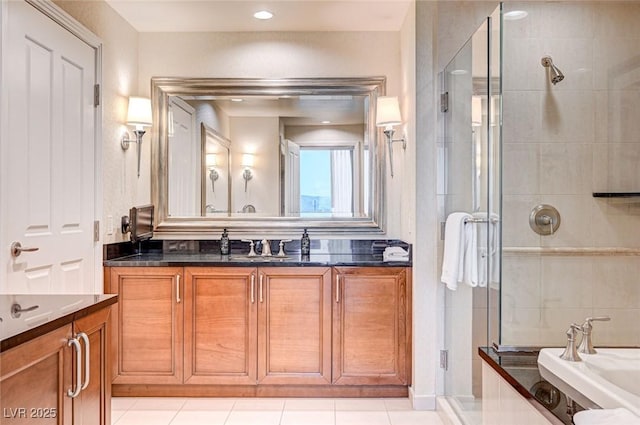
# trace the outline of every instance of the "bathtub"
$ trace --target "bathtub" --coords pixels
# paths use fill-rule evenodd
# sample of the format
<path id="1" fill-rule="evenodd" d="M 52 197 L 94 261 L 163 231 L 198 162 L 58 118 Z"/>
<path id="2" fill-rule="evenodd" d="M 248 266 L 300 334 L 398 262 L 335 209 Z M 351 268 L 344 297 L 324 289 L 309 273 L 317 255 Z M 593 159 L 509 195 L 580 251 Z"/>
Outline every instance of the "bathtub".
<path id="1" fill-rule="evenodd" d="M 624 407 L 640 417 L 640 348 L 597 348 L 597 354 L 580 354 L 582 362 L 570 362 L 559 358 L 560 354 L 565 350 L 561 348 L 545 348 L 540 351 L 538 359 L 539 370 L 543 377 L 568 395 L 585 408 L 609 408 Z"/>

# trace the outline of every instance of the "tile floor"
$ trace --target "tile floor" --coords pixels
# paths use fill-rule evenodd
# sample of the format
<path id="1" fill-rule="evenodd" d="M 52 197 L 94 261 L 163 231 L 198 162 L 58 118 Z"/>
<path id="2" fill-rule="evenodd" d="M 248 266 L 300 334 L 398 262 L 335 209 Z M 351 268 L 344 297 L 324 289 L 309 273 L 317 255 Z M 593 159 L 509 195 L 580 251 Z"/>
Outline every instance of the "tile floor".
<path id="1" fill-rule="evenodd" d="M 403 398 L 369 399 L 315 399 L 255 398 L 145 398 L 113 397 L 112 402 L 112 425 L 119 425 L 444 425 L 435 411 L 413 411 L 409 399 Z"/>

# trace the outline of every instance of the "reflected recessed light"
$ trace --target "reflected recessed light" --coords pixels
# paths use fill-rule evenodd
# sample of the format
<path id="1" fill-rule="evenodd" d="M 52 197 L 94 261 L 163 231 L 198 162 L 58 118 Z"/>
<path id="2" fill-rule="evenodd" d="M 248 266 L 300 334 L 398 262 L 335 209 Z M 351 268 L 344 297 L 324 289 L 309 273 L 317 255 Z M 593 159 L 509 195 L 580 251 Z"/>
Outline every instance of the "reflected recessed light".
<path id="1" fill-rule="evenodd" d="M 468 73 L 469 72 L 463 69 L 455 69 L 457 70 L 452 70 L 451 73 L 453 75 L 464 75 Z"/>
<path id="2" fill-rule="evenodd" d="M 510 11 L 503 14 L 505 20 L 516 20 L 523 19 L 528 16 L 528 12 L 521 10 L 513 10 L 515 11 Z"/>
<path id="3" fill-rule="evenodd" d="M 325 124 L 329 124 L 332 122 L 328 120 L 325 120 L 320 123 Z"/>
<path id="4" fill-rule="evenodd" d="M 263 20 L 267 20 L 272 18 L 274 16 L 272 12 L 266 10 L 262 10 L 257 12 L 252 15 L 257 19 Z"/>
<path id="5" fill-rule="evenodd" d="M 231 98 L 230 100 L 233 102 L 243 102 L 243 99 L 239 98 Z"/>

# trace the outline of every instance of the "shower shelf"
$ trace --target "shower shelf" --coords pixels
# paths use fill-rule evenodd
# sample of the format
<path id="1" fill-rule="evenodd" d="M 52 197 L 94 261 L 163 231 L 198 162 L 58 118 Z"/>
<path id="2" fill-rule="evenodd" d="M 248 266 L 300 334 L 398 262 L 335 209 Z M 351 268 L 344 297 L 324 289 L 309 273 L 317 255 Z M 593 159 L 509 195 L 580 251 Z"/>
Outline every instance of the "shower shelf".
<path id="1" fill-rule="evenodd" d="M 593 197 L 598 198 L 640 198 L 640 192 L 593 192 Z"/>

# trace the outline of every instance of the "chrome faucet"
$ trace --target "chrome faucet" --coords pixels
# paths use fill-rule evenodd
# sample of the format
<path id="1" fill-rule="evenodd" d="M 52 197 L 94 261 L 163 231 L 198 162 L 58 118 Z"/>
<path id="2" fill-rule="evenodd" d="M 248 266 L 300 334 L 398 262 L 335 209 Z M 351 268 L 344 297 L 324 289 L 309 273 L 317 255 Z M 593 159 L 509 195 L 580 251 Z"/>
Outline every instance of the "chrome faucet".
<path id="1" fill-rule="evenodd" d="M 576 339 L 578 331 L 582 330 L 582 327 L 574 323 L 572 323 L 566 333 L 568 339 L 566 347 L 564 351 L 560 356 L 561 359 L 573 362 L 578 362 L 582 360 L 578 354 L 576 346 Z"/>
<path id="2" fill-rule="evenodd" d="M 261 255 L 264 256 L 272 256 L 270 244 L 270 241 L 264 239 L 261 241 L 262 247 L 262 251 Z"/>
<path id="3" fill-rule="evenodd" d="M 593 327 L 591 323 L 594 321 L 609 321 L 611 320 L 609 316 L 602 316 L 598 317 L 592 317 L 586 318 L 581 328 L 583 336 L 580 344 L 578 348 L 578 353 L 591 354 L 595 354 L 597 353 L 593 346 L 592 339 L 592 331 Z"/>

